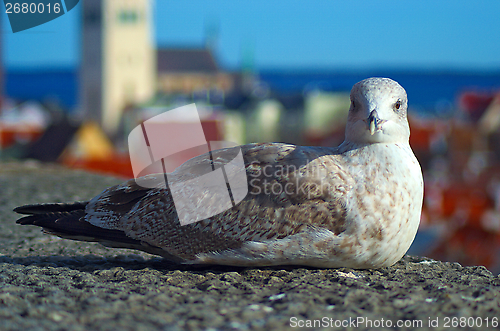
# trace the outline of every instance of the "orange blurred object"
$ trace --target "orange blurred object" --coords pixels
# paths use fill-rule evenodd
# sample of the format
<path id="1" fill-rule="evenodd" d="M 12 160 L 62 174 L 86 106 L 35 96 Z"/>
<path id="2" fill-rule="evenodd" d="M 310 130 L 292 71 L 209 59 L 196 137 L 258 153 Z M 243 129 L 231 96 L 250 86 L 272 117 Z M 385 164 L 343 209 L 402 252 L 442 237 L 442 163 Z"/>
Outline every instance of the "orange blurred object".
<path id="1" fill-rule="evenodd" d="M 93 172 L 115 176 L 126 179 L 129 179 L 134 177 L 131 164 L 130 159 L 128 154 L 114 154 L 107 158 L 80 158 L 64 157 L 62 160 L 62 164 L 70 168 L 78 169 L 82 169 Z"/>
<path id="2" fill-rule="evenodd" d="M 39 138 L 42 134 L 44 130 L 43 128 L 36 127 L 18 126 L 10 126 L 8 127 L 0 127 L 0 148 L 6 148 L 12 146 L 14 143 L 19 142 L 27 143 L 35 140 Z"/>

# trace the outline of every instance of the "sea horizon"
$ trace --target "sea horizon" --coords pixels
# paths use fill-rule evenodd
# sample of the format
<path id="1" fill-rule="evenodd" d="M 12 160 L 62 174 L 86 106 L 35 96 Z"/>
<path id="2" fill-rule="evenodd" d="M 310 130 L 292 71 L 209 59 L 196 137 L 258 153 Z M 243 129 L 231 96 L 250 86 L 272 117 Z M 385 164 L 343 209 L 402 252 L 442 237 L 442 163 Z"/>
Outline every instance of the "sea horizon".
<path id="1" fill-rule="evenodd" d="M 411 106 L 424 115 L 438 115 L 447 109 L 456 107 L 458 95 L 465 91 L 475 91 L 483 93 L 495 93 L 500 91 L 500 70 L 482 70 L 442 68 L 430 68 L 424 69 L 410 68 L 333 69 L 307 68 L 267 68 L 254 72 L 270 90 L 280 94 L 293 94 L 306 93 L 313 90 L 319 90 L 331 92 L 348 92 L 355 83 L 367 77 L 388 77 L 399 82 L 407 91 Z M 78 106 L 79 86 L 79 67 L 66 67 L 46 66 L 44 67 L 28 67 L 4 68 L 5 79 L 4 92 L 7 96 L 17 100 L 30 100 L 43 101 L 49 99 L 57 99 L 62 106 L 70 110 Z"/>

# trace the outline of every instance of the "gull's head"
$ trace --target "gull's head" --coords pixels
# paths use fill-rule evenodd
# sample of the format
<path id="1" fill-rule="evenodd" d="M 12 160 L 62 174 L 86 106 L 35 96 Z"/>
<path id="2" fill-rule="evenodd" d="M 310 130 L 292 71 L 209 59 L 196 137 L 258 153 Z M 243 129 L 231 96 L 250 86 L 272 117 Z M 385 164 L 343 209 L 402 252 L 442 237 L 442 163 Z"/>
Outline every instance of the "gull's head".
<path id="1" fill-rule="evenodd" d="M 346 141 L 359 144 L 380 143 L 394 143 L 401 142 L 408 143 L 410 134 L 409 125 L 407 119 L 407 109 L 408 105 L 406 92 L 403 87 L 396 82 L 388 78 L 369 78 L 355 84 L 352 89 L 350 96 L 351 102 L 346 129 Z"/>

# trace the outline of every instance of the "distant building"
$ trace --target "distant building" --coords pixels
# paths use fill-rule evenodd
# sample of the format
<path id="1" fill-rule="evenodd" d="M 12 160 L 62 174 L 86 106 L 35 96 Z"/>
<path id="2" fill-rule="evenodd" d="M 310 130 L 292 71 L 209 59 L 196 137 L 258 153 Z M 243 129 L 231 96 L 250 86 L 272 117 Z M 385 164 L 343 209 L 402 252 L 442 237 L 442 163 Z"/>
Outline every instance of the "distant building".
<path id="1" fill-rule="evenodd" d="M 220 70 L 210 49 L 208 48 L 165 48 L 157 50 L 158 89 L 160 92 L 168 94 L 178 93 L 187 94 L 200 91 L 204 91 L 217 90 L 223 92 L 227 92 L 231 90 L 235 87 L 235 78 L 232 74 Z"/>
<path id="2" fill-rule="evenodd" d="M 153 96 L 156 90 L 156 59 L 155 46 L 152 39 L 152 23 L 151 0 L 87 0 L 82 2 L 83 10 L 83 29 L 81 79 L 81 101 L 85 117 L 99 122 L 107 132 L 113 133 L 117 128 L 122 111 L 126 106 L 147 100 Z"/>

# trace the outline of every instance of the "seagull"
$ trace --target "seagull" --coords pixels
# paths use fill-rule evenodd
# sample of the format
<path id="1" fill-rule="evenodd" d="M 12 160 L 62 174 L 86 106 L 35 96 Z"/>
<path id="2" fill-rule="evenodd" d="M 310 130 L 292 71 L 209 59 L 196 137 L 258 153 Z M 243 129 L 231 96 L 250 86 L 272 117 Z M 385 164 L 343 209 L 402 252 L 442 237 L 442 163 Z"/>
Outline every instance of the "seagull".
<path id="1" fill-rule="evenodd" d="M 108 247 L 137 249 L 160 256 L 175 263 L 245 266 L 298 265 L 325 268 L 346 267 L 360 269 L 387 267 L 397 262 L 406 253 L 415 237 L 420 221 L 423 197 L 423 179 L 420 166 L 409 144 L 410 129 L 407 119 L 408 104 L 406 90 L 396 82 L 388 78 L 368 78 L 354 85 L 350 94 L 350 105 L 344 142 L 339 147 L 309 147 L 280 143 L 257 143 L 240 146 L 248 182 L 248 192 L 244 199 L 223 212 L 187 225 L 181 225 L 169 187 L 145 187 L 133 179 L 107 189 L 89 201 L 81 202 L 27 205 L 16 208 L 15 212 L 26 215 L 16 223 L 43 227 L 44 232 L 68 239 L 98 242 Z M 202 155 L 187 161 L 175 171 L 177 178 L 197 176 L 196 167 L 213 162 L 216 168 L 228 163 L 228 150 L 214 151 L 212 157 Z M 145 176 L 142 181 L 153 181 L 164 177 L 165 173 Z"/>

